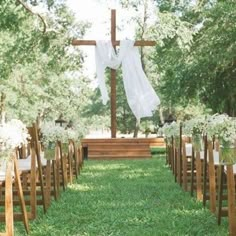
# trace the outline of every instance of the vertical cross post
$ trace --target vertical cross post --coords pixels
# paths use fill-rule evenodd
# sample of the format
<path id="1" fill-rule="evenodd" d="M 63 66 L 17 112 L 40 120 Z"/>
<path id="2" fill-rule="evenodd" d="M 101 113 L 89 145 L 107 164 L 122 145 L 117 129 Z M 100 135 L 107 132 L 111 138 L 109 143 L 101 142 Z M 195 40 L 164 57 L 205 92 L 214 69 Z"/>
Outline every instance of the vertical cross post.
<path id="1" fill-rule="evenodd" d="M 111 89 L 111 138 L 116 138 L 116 128 L 117 124 L 116 119 L 116 70 L 112 69 L 111 70 L 111 79 L 110 83 Z M 116 51 L 116 45 L 115 47 L 116 39 L 116 10 L 112 9 L 111 12 L 111 41 L 114 48 Z"/>

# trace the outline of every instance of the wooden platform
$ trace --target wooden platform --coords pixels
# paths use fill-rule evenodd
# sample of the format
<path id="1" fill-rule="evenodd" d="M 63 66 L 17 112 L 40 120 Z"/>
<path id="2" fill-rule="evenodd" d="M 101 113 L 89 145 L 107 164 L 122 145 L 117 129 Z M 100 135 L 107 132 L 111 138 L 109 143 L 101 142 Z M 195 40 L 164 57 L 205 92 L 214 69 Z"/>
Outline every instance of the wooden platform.
<path id="1" fill-rule="evenodd" d="M 165 147 L 164 138 L 101 138 L 95 139 L 97 138 L 88 139 L 82 139 L 81 143 L 82 143 L 83 150 L 84 154 L 84 158 L 93 159 L 99 159 L 103 160 L 108 159 L 126 159 L 151 158 L 150 147 Z"/>

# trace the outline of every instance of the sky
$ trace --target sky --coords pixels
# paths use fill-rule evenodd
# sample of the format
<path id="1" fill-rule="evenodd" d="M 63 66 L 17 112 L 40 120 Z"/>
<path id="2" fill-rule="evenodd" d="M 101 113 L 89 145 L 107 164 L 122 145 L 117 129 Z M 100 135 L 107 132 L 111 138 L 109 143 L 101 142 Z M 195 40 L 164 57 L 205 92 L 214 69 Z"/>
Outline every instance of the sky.
<path id="1" fill-rule="evenodd" d="M 110 26 L 111 8 L 116 8 L 116 13 L 117 21 L 116 19 L 117 28 L 120 27 L 123 29 L 121 31 L 117 30 L 116 35 L 117 40 L 128 38 L 133 40 L 134 36 L 135 28 L 134 24 L 127 24 L 127 20 L 129 20 L 135 13 L 123 9 L 115 2 L 119 1 L 94 0 L 67 0 L 67 4 L 73 11 L 75 13 L 78 20 L 87 21 L 92 23 L 91 28 L 87 32 L 84 37 L 84 39 L 97 40 L 110 40 Z M 82 50 L 86 53 L 87 57 L 85 59 L 84 69 L 83 73 L 93 80 L 95 75 L 95 50 L 93 46 L 80 46 Z"/>

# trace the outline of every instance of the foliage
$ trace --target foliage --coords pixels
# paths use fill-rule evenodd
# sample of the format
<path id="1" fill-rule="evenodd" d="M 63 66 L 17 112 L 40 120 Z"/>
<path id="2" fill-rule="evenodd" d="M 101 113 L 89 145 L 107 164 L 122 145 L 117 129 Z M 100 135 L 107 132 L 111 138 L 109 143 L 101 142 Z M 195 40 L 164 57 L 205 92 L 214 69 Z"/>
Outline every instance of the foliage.
<path id="1" fill-rule="evenodd" d="M 236 30 L 232 27 L 236 14 L 235 1 L 206 1 L 198 6 L 193 6 L 179 14 L 179 19 L 188 23 L 189 28 L 194 34 L 187 47 L 181 47 L 176 36 L 172 37 L 168 37 L 163 40 L 164 46 L 158 44 L 154 60 L 157 66 L 157 71 L 161 71 L 161 79 L 160 90 L 164 99 L 172 106 L 183 105 L 184 107 L 190 103 L 195 103 L 199 101 L 214 112 L 225 112 L 231 115 L 235 115 L 235 92 L 236 88 L 235 71 L 235 38 Z M 186 34 L 183 33 L 183 37 L 187 38 Z"/>
<path id="2" fill-rule="evenodd" d="M 42 13 L 40 13 L 47 24 L 46 32 L 42 33 L 42 23 L 40 18 L 29 12 L 20 4 L 7 0 L 2 0 L 1 15 L 0 23 L 1 27 L 0 38 L 0 66 L 1 68 L 0 75 L 2 82 L 0 86 L 0 93 L 6 94 L 6 107 L 8 119 L 13 117 L 21 119 L 29 124 L 37 119 L 55 119 L 62 113 L 67 120 L 77 120 L 81 112 L 81 107 L 86 99 L 84 98 L 88 89 L 88 81 L 79 72 L 82 66 L 83 58 L 81 53 L 77 47 L 72 49 L 71 42 L 71 37 L 82 37 L 87 26 L 83 24 L 76 22 L 73 15 L 61 1 L 33 1 L 32 5 L 29 2 L 25 3 L 32 11 L 36 11 L 36 7 L 41 8 Z"/>
<path id="3" fill-rule="evenodd" d="M 143 119 L 144 124 L 150 121 L 156 126 L 161 123 L 171 113 L 181 120 L 188 119 L 198 114 L 215 113 L 225 113 L 235 117 L 236 108 L 235 51 L 235 37 L 236 33 L 234 25 L 236 18 L 236 1 L 203 0 L 195 1 L 188 0 L 176 1 L 158 0 L 154 1 L 146 0 L 135 0 L 129 1 L 121 0 L 122 7 L 136 13 L 131 21 L 136 23 L 136 39 L 151 39 L 157 41 L 157 46 L 153 48 L 141 47 L 140 52 L 143 66 L 148 77 L 161 100 L 160 110 L 150 119 Z M 8 0 L 1 0 L 0 39 L 0 94 L 7 97 L 4 101 L 8 119 L 17 118 L 28 124 L 37 119 L 42 120 L 53 120 L 62 115 L 64 119 L 80 125 L 109 128 L 110 105 L 102 106 L 99 97 L 99 92 L 91 90 L 88 85 L 89 81 L 82 73 L 83 56 L 79 48 L 70 46 L 72 37 L 82 38 L 89 25 L 85 23 L 77 22 L 73 14 L 68 9 L 63 1 L 57 0 L 14 1 Z M 130 133 L 137 128 L 137 123 L 129 108 L 124 93 L 120 72 L 117 71 L 117 111 L 118 131 Z M 0 103 L 0 112 L 2 117 L 4 105 Z M 27 10 L 20 2 L 26 3 L 31 11 Z"/>

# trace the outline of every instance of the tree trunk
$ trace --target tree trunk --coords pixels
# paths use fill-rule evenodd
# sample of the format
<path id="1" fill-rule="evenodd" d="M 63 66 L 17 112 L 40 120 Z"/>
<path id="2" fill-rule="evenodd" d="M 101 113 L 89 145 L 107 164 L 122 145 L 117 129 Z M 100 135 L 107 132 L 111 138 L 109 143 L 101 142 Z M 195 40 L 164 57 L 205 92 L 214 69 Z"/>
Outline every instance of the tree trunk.
<path id="1" fill-rule="evenodd" d="M 136 119 L 136 124 L 133 136 L 133 138 L 137 138 L 138 137 L 138 133 L 140 126 L 140 121 L 139 123 Z"/>
<path id="2" fill-rule="evenodd" d="M 2 91 L 1 93 L 1 97 L 0 106 L 0 115 L 1 123 L 5 123 L 6 119 L 5 115 L 6 117 L 5 105 L 6 93 L 5 95 Z"/>
<path id="3" fill-rule="evenodd" d="M 164 119 L 162 106 L 159 107 L 160 118 L 161 124 L 164 124 Z"/>

